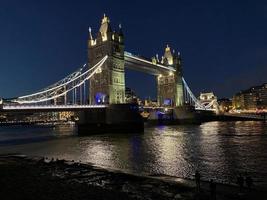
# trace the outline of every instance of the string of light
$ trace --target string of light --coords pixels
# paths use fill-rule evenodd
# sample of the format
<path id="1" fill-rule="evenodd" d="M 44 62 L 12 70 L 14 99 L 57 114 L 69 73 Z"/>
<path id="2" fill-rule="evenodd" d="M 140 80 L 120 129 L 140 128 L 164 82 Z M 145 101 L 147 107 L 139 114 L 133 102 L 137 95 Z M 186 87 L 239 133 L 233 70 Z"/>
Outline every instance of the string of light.
<path id="1" fill-rule="evenodd" d="M 105 62 L 107 60 L 108 56 L 107 55 L 91 68 L 84 72 L 74 77 L 67 81 L 62 83 L 61 85 L 57 85 L 52 88 L 51 88 L 38 92 L 28 95 L 17 98 L 11 101 L 22 104 L 31 103 L 36 103 L 48 101 L 54 99 L 55 99 L 64 95 L 76 88 L 82 85 L 86 80 L 90 79 Z M 60 89 L 64 90 L 58 94 L 57 93 Z M 63 88 L 66 86 L 70 86 L 69 87 L 68 89 Z"/>

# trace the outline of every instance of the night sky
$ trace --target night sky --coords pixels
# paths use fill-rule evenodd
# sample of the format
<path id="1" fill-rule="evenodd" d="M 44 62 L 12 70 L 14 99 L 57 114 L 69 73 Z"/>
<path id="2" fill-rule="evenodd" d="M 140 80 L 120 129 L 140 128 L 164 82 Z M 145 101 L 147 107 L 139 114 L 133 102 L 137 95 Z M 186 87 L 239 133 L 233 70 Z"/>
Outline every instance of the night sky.
<path id="1" fill-rule="evenodd" d="M 119 1 L 63 0 L 26 0 L 22 1 L 0 0 L 0 97 L 12 97 L 31 93 L 59 80 L 79 67 L 87 61 L 87 49 L 88 27 L 91 26 L 93 32 L 97 32 L 104 12 L 110 17 L 113 28 L 118 28 L 118 24 L 121 23 L 125 34 L 125 50 L 133 53 L 151 57 L 158 53 L 161 56 L 167 43 L 181 53 L 183 61 L 184 76 L 193 92 L 198 96 L 200 91 L 212 91 L 219 97 L 231 97 L 234 93 L 251 86 L 267 82 L 267 1 L 252 0 L 248 1 L 244 0 L 198 1 L 183 0 L 169 1 Z M 152 76 L 127 70 L 126 79 L 126 86 L 133 88 L 140 97 L 156 97 L 155 78 Z"/>

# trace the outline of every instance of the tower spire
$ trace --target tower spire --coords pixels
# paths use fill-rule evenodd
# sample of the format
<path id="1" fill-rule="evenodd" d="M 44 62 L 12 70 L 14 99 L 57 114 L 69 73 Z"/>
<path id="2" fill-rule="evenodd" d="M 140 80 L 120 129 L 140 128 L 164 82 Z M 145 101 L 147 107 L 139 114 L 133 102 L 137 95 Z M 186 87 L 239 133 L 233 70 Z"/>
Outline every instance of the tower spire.
<path id="1" fill-rule="evenodd" d="M 123 25 L 119 24 L 119 35 L 122 36 L 123 36 L 122 26 Z"/>
<path id="2" fill-rule="evenodd" d="M 110 21 L 108 17 L 104 14 L 101 24 L 99 31 L 100 34 L 102 38 L 102 41 L 105 41 L 109 39 L 110 37 L 111 39 L 112 29 L 111 31 Z"/>
<path id="3" fill-rule="evenodd" d="M 165 49 L 164 58 L 168 59 L 167 60 L 167 63 L 165 64 L 172 65 L 173 65 L 173 56 L 170 48 L 168 44 L 167 45 Z"/>
<path id="4" fill-rule="evenodd" d="M 108 17 L 107 17 L 105 13 L 104 12 L 103 20 L 102 18 L 102 23 L 100 24 L 109 23 L 110 21 Z"/>
<path id="5" fill-rule="evenodd" d="M 167 44 L 165 49 L 165 53 L 167 51 L 170 51 L 170 48 L 168 44 Z"/>
<path id="6" fill-rule="evenodd" d="M 92 30 L 90 26 L 88 30 L 89 32 L 90 41 L 91 40 L 93 40 L 92 33 L 91 32 Z"/>

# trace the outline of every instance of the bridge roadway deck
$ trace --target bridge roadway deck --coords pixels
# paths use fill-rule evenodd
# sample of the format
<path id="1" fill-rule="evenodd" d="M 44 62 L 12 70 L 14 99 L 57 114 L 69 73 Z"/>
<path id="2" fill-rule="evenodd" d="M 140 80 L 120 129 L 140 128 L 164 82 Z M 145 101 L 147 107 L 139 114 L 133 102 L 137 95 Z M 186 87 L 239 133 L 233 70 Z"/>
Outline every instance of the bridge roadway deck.
<path id="1" fill-rule="evenodd" d="M 0 107 L 0 112 L 50 112 L 70 111 L 79 111 L 86 110 L 91 109 L 89 110 L 98 109 L 103 109 L 108 107 L 108 105 L 37 105 L 39 106 L 35 105 L 2 105 L 4 106 Z M 139 106 L 139 109 L 161 110 L 171 110 L 174 108 L 170 107 L 155 107 L 143 106 Z"/>
<path id="2" fill-rule="evenodd" d="M 107 105 L 2 105 L 1 109 L 0 107 L 0 112 L 49 112 L 69 111 L 77 111 L 86 110 L 91 109 L 89 110 L 96 109 L 103 109 L 107 107 Z"/>

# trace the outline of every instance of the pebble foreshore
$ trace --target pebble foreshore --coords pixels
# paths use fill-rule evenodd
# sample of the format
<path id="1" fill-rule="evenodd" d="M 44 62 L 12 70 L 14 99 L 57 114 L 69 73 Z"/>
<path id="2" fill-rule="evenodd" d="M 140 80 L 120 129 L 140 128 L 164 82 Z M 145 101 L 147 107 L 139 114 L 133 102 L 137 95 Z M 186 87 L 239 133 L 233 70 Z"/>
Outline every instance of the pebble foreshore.
<path id="1" fill-rule="evenodd" d="M 0 155 L 0 200 L 17 199 L 15 200 L 23 199 L 32 200 L 30 199 L 51 200 L 56 199 L 60 200 L 67 199 L 77 199 L 75 200 L 90 199 L 99 200 L 106 199 L 113 200 L 133 199 L 148 200 L 157 199 L 161 200 L 178 199 L 212 199 L 210 195 L 209 186 L 208 182 L 201 182 L 201 192 L 196 192 L 195 184 L 193 180 L 187 180 L 176 178 L 169 178 L 165 176 L 130 174 L 119 171 L 101 168 L 88 164 L 78 162 L 39 157 L 30 157 L 22 155 L 8 154 L 10 155 Z M 217 190 L 216 199 L 228 200 L 233 199 L 267 199 L 267 193 L 263 190 L 258 190 L 254 188 L 250 190 L 245 188 L 241 192 L 238 186 L 217 184 Z"/>

